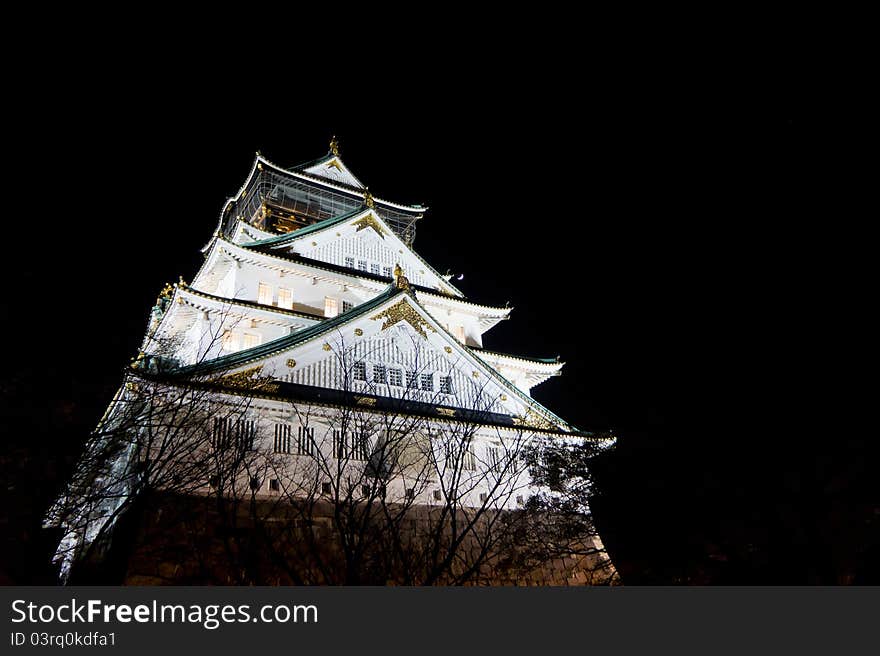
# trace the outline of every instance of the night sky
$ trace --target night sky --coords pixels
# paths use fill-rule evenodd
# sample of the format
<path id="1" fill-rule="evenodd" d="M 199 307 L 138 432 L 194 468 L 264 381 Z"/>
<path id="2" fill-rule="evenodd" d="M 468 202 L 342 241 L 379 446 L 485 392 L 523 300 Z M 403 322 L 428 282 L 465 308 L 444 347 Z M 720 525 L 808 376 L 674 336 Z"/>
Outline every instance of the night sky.
<path id="1" fill-rule="evenodd" d="M 436 268 L 465 274 L 458 286 L 475 302 L 515 306 L 512 317 L 483 336 L 487 349 L 565 360 L 564 373 L 533 390 L 537 400 L 582 429 L 614 429 L 620 444 L 595 466 L 602 497 L 594 504 L 603 535 L 626 583 L 878 583 L 877 506 L 865 502 L 869 476 L 860 438 L 834 437 L 836 448 L 820 452 L 798 427 L 805 410 L 790 402 L 783 376 L 803 366 L 790 319 L 811 288 L 816 272 L 799 252 L 805 226 L 821 199 L 814 171 L 838 134 L 789 87 L 784 70 L 767 82 L 731 88 L 709 82 L 706 71 L 672 73 L 661 66 L 619 64 L 576 77 L 479 70 L 371 90 L 367 84 L 324 85 L 313 71 L 302 86 L 284 76 L 249 82 L 251 93 L 183 69 L 172 79 L 139 69 L 129 79 L 59 75 L 52 96 L 67 96 L 62 107 L 40 106 L 40 119 L 20 121 L 15 161 L 21 180 L 9 191 L 23 203 L 18 216 L 7 216 L 5 272 L 16 274 L 0 307 L 7 333 L 3 381 L 3 412 L 6 530 L 0 581 L 43 582 L 46 539 L 34 527 L 86 433 L 94 427 L 140 342 L 151 306 L 165 281 L 192 280 L 223 203 L 244 181 L 257 150 L 282 167 L 320 157 L 335 133 L 344 162 L 378 197 L 430 207 L 418 225 L 415 249 Z"/>

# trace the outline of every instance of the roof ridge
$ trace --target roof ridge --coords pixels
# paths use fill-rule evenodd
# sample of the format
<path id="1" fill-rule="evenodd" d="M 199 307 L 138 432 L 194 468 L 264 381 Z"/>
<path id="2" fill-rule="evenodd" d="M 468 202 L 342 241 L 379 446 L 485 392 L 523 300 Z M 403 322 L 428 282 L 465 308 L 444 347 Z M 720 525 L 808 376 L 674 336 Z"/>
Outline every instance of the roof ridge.
<path id="1" fill-rule="evenodd" d="M 526 356 L 511 354 L 480 347 L 476 347 L 468 346 L 469 349 L 500 356 L 546 364 L 565 364 L 560 362 L 558 358 L 541 358 Z"/>
<path id="2" fill-rule="evenodd" d="M 223 368 L 239 366 L 261 357 L 270 355 L 301 342 L 321 335 L 371 310 L 400 293 L 405 293 L 390 284 L 387 290 L 374 298 L 334 317 L 307 327 L 290 334 L 262 344 L 203 362 L 179 368 L 176 373 L 184 375 L 213 372 Z"/>
<path id="3" fill-rule="evenodd" d="M 289 315 L 301 316 L 306 318 L 324 320 L 323 316 L 275 306 L 264 305 L 257 302 L 244 299 L 230 298 L 223 297 L 196 289 L 190 286 L 182 287 L 184 292 L 189 292 L 205 298 L 231 304 L 242 305 L 250 308 Z"/>

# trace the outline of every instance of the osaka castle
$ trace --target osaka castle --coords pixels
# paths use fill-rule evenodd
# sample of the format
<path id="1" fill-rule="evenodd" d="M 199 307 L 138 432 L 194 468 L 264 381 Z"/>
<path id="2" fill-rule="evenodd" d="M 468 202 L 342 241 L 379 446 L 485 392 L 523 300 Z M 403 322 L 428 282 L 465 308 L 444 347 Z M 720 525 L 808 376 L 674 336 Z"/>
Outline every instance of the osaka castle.
<path id="1" fill-rule="evenodd" d="M 469 298 L 414 250 L 417 226 L 428 208 L 375 197 L 342 161 L 335 137 L 326 155 L 303 165 L 282 168 L 258 153 L 242 186 L 223 206 L 212 235 L 202 249 L 203 263 L 190 279 L 165 285 L 150 313 L 145 337 L 102 421 L 91 438 L 69 486 L 46 522 L 62 530 L 56 559 L 65 578 L 80 560 L 96 565 L 128 534 L 126 565 L 120 579 L 127 583 L 505 583 L 554 584 L 608 582 L 615 572 L 594 529 L 549 553 L 540 530 L 555 530 L 547 518 L 557 489 L 534 475 L 542 453 L 565 446 L 599 452 L 613 444 L 614 438 L 581 431 L 535 400 L 530 391 L 563 369 L 559 358 L 538 358 L 484 349 L 484 334 L 511 316 L 511 309 Z"/>

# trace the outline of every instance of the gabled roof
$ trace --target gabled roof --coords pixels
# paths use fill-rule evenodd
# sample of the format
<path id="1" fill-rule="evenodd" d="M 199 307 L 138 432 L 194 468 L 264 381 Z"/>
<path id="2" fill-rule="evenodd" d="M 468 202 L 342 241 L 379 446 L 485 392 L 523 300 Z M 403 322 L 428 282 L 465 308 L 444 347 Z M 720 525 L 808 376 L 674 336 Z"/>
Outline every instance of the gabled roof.
<path id="1" fill-rule="evenodd" d="M 565 364 L 556 357 L 552 358 L 538 358 L 520 355 L 508 354 L 481 348 L 473 347 L 467 347 L 478 355 L 494 356 L 500 358 L 510 360 L 518 360 L 533 363 L 553 366 L 557 365 L 560 368 Z"/>
<path id="2" fill-rule="evenodd" d="M 567 422 L 526 394 L 473 352 L 460 343 L 420 304 L 412 291 L 402 290 L 391 284 L 385 291 L 371 300 L 335 317 L 270 342 L 194 365 L 181 368 L 177 373 L 184 376 L 202 375 L 231 370 L 256 361 L 265 359 L 311 340 L 317 339 L 344 325 L 349 323 L 388 303 L 388 307 L 392 307 L 391 301 L 399 297 L 410 304 L 432 331 L 444 335 L 453 352 L 458 351 L 459 355 L 480 367 L 487 376 L 518 398 L 530 413 L 534 413 L 539 417 L 546 417 L 559 426 L 563 432 L 577 432 L 577 428 Z"/>
<path id="3" fill-rule="evenodd" d="M 286 233 L 240 245 L 246 248 L 259 250 L 272 249 L 330 229 L 355 218 L 368 216 L 387 233 L 388 237 L 397 241 L 399 248 L 405 248 L 426 267 L 447 287 L 457 296 L 463 298 L 464 294 L 449 282 L 414 250 L 402 240 L 397 235 L 378 213 L 365 206 Z"/>
<path id="4" fill-rule="evenodd" d="M 391 284 L 385 291 L 369 301 L 359 305 L 348 311 L 287 336 L 266 343 L 181 369 L 179 373 L 183 375 L 197 375 L 230 369 L 283 351 L 291 347 L 322 335 L 372 310 L 401 292 Z"/>
<path id="5" fill-rule="evenodd" d="M 329 152 L 324 157 L 313 163 L 296 167 L 292 170 L 298 170 L 305 174 L 328 180 L 335 183 L 345 185 L 360 190 L 364 189 L 364 185 L 358 180 L 344 164 L 339 156 Z"/>

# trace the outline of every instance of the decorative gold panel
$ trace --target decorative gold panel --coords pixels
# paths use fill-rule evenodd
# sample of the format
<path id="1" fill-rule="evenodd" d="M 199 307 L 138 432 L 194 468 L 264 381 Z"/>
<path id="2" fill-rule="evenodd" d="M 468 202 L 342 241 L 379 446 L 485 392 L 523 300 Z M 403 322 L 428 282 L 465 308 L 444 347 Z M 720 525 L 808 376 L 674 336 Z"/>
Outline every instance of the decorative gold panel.
<path id="1" fill-rule="evenodd" d="M 289 368 L 294 368 L 296 365 L 296 360 L 291 358 L 292 359 L 288 359 L 286 363 Z"/>
<path id="2" fill-rule="evenodd" d="M 384 239 L 385 231 L 372 214 L 369 214 L 352 223 L 352 225 L 357 226 L 357 232 L 367 228 L 371 228 L 374 230 Z"/>
<path id="3" fill-rule="evenodd" d="M 354 330 L 354 334 L 357 336 L 362 336 L 363 334 L 363 330 L 359 328 L 357 328 Z"/>
<path id="4" fill-rule="evenodd" d="M 381 330 L 385 330 L 395 325 L 401 321 L 406 321 L 418 334 L 427 340 L 426 328 L 432 332 L 436 332 L 407 301 L 403 299 L 393 306 L 371 317 L 372 320 L 385 319 Z"/>
<path id="5" fill-rule="evenodd" d="M 377 399 L 373 397 L 356 396 L 355 399 L 358 404 L 362 405 L 373 406 L 377 403 Z"/>
<path id="6" fill-rule="evenodd" d="M 439 414 L 450 417 L 454 417 L 456 414 L 456 410 L 454 409 L 437 407 L 436 409 Z"/>

